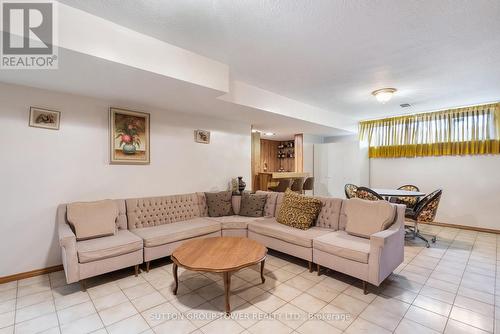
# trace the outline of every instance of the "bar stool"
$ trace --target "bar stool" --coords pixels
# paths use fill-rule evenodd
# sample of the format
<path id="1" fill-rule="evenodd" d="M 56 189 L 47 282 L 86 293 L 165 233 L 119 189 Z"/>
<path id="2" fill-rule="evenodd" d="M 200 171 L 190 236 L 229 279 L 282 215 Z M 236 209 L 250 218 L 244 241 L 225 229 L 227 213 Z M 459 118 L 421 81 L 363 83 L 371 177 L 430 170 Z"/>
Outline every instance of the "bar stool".
<path id="1" fill-rule="evenodd" d="M 289 188 L 291 187 L 293 180 L 291 179 L 280 179 L 278 185 L 274 187 L 269 187 L 269 190 L 275 192 L 284 192 Z"/>
<path id="2" fill-rule="evenodd" d="M 305 180 L 305 178 L 295 178 L 293 181 L 291 188 L 291 190 L 298 193 L 302 193 L 303 188 Z"/>
<path id="3" fill-rule="evenodd" d="M 305 181 L 303 187 L 303 191 L 313 191 L 314 189 L 314 177 L 308 177 Z"/>

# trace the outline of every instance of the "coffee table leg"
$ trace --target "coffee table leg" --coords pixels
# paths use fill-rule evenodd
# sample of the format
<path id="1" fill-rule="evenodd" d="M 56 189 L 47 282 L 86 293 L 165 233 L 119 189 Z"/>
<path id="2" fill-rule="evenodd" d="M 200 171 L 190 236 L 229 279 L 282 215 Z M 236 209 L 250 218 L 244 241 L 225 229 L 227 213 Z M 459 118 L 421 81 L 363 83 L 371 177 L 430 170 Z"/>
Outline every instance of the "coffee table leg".
<path id="1" fill-rule="evenodd" d="M 224 272 L 223 275 L 224 280 L 225 298 L 225 307 L 226 315 L 229 315 L 231 311 L 230 308 L 230 289 L 231 277 L 231 273 L 229 272 Z"/>
<path id="2" fill-rule="evenodd" d="M 264 267 L 265 261 L 264 259 L 261 263 L 261 268 L 260 272 L 261 276 L 262 284 L 265 282 L 264 271 Z"/>
<path id="3" fill-rule="evenodd" d="M 173 292 L 174 296 L 175 295 L 177 294 L 178 286 L 178 266 L 174 261 L 173 266 L 173 274 L 175 281 L 175 286 Z"/>

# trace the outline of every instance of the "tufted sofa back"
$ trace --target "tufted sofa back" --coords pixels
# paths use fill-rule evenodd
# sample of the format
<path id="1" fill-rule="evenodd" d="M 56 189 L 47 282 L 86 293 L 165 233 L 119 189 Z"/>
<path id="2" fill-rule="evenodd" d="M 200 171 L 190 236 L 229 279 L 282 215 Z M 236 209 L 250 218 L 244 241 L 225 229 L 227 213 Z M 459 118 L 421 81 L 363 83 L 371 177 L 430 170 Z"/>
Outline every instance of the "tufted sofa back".
<path id="1" fill-rule="evenodd" d="M 322 202 L 322 208 L 320 212 L 316 221 L 316 226 L 335 230 L 339 230 L 339 224 L 340 214 L 343 202 L 343 200 L 338 198 L 320 197 L 314 197 L 318 199 Z"/>
<path id="2" fill-rule="evenodd" d="M 345 230 L 346 217 L 343 208 L 343 204 L 345 200 L 339 198 L 321 197 L 314 197 L 319 199 L 322 203 L 322 208 L 316 221 L 316 226 L 336 230 L 340 229 Z M 269 194 L 264 209 L 264 216 L 273 217 L 277 216 L 284 198 L 284 193 L 271 192 L 265 191 L 257 191 L 256 194 Z"/>
<path id="3" fill-rule="evenodd" d="M 167 196 L 131 199 L 127 199 L 126 204 L 128 223 L 128 229 L 134 229 L 161 225 L 190 219 L 207 215 L 207 207 L 204 193 L 193 193 L 191 194 L 175 195 Z"/>

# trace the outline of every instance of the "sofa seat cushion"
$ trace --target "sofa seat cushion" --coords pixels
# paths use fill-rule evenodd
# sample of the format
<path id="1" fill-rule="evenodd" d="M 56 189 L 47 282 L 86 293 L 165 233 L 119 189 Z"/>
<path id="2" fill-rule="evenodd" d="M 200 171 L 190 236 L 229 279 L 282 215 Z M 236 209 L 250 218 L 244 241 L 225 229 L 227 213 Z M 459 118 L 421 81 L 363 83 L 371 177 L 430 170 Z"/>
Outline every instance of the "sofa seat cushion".
<path id="1" fill-rule="evenodd" d="M 248 224 L 248 230 L 267 236 L 272 237 L 287 242 L 300 246 L 311 248 L 313 239 L 322 235 L 332 232 L 332 230 L 319 227 L 315 227 L 305 230 L 298 229 L 296 228 L 278 223 L 275 218 L 262 218 Z"/>
<path id="2" fill-rule="evenodd" d="M 91 239 L 77 242 L 76 245 L 79 263 L 85 263 L 100 260 L 130 253 L 138 250 L 142 250 L 143 246 L 143 240 L 128 230 L 118 230 L 114 235 L 110 236 Z"/>
<path id="3" fill-rule="evenodd" d="M 207 217 L 204 219 L 217 222 L 221 224 L 221 228 L 224 229 L 246 229 L 248 224 L 248 223 L 252 222 L 256 220 L 256 218 L 252 217 L 247 217 L 243 216 L 233 215 L 234 216 L 214 217 Z"/>
<path id="4" fill-rule="evenodd" d="M 211 221 L 204 218 L 197 218 L 189 220 L 166 224 L 150 227 L 135 229 L 131 231 L 144 240 L 144 247 L 153 247 L 191 238 L 215 232 L 220 231 L 220 223 L 216 221 Z"/>
<path id="5" fill-rule="evenodd" d="M 351 235 L 344 231 L 336 231 L 318 237 L 314 239 L 313 244 L 314 249 L 320 250 L 327 253 L 358 262 L 367 264 L 368 262 L 370 247 L 370 240 L 368 239 Z"/>

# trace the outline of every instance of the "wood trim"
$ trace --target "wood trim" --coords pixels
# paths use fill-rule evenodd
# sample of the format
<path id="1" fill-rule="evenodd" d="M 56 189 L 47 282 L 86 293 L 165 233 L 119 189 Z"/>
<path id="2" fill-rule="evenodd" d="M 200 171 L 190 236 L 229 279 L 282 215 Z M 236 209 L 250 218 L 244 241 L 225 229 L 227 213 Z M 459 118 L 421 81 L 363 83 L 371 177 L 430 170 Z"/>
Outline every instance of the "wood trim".
<path id="1" fill-rule="evenodd" d="M 251 187 L 252 191 L 258 190 L 258 186 L 259 182 L 258 178 L 258 174 L 261 170 L 260 162 L 261 158 L 261 143 L 260 132 L 252 132 L 251 135 Z"/>
<path id="2" fill-rule="evenodd" d="M 295 144 L 295 172 L 303 172 L 303 134 L 297 134 L 294 136 Z"/>
<path id="3" fill-rule="evenodd" d="M 463 225 L 445 223 L 437 222 L 420 222 L 417 224 L 423 224 L 437 226 L 455 228 L 474 231 L 481 232 L 500 234 L 500 230 L 486 228 L 478 227 Z"/>
<path id="4" fill-rule="evenodd" d="M 46 274 L 63 270 L 63 265 L 55 265 L 57 266 L 53 266 L 41 269 L 38 269 L 26 272 L 0 277 L 0 284 L 7 283 L 13 281 L 19 280 L 32 277 Z"/>

